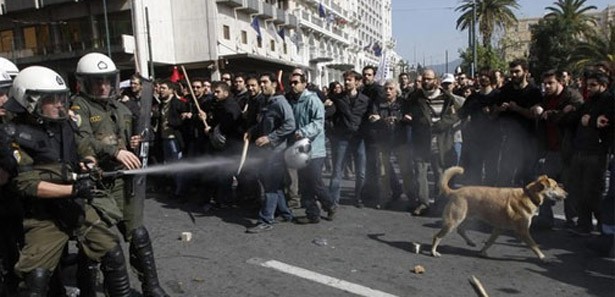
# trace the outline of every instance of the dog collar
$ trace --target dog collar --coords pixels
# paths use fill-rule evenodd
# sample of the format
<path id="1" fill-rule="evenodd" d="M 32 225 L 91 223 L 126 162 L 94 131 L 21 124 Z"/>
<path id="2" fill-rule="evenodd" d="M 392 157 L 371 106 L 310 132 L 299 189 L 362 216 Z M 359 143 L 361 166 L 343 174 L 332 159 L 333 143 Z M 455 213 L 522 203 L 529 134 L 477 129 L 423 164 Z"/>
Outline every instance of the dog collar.
<path id="1" fill-rule="evenodd" d="M 540 207 L 540 201 L 535 197 L 535 193 L 530 193 L 532 192 L 528 191 L 527 187 L 523 187 L 524 194 L 530 198 L 530 200 L 536 207 Z M 539 201 L 536 201 L 537 200 Z"/>

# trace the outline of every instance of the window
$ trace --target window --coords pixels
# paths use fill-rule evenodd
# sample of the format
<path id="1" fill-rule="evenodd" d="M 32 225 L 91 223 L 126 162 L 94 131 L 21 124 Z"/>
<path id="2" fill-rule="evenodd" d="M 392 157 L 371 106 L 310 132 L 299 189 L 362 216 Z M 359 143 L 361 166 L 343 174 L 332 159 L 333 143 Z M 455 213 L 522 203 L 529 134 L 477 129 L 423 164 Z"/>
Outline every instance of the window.
<path id="1" fill-rule="evenodd" d="M 8 52 L 13 50 L 13 42 L 14 38 L 13 31 L 11 30 L 3 30 L 5 31 L 0 31 L 0 51 L 4 52 Z"/>
<path id="2" fill-rule="evenodd" d="M 247 44 L 247 32 L 244 30 L 242 30 L 241 33 L 241 43 L 243 44 Z"/>
<path id="3" fill-rule="evenodd" d="M 35 26 L 23 28 L 24 39 L 25 49 L 32 49 L 35 51 L 41 51 L 45 49 L 45 47 L 50 45 L 49 41 L 50 41 L 49 29 L 47 25 Z"/>
<path id="4" fill-rule="evenodd" d="M 258 48 L 262 48 L 262 38 L 257 38 L 257 44 Z"/>
<path id="5" fill-rule="evenodd" d="M 230 40 L 230 27 L 227 25 L 223 25 L 223 38 L 227 40 Z"/>
<path id="6" fill-rule="evenodd" d="M 270 40 L 270 50 L 275 52 L 275 40 Z"/>
<path id="7" fill-rule="evenodd" d="M 288 53 L 287 49 L 287 45 L 285 42 L 283 45 L 283 53 L 286 54 Z"/>

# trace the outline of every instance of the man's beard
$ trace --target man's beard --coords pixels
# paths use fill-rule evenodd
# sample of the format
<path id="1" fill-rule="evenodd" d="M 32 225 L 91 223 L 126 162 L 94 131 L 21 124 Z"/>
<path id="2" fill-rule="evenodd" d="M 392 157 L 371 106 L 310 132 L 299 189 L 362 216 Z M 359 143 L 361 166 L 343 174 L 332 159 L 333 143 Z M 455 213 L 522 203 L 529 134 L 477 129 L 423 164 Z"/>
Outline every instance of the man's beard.
<path id="1" fill-rule="evenodd" d="M 435 90 L 436 88 L 435 84 L 422 84 L 422 89 L 427 92 Z"/>
<path id="2" fill-rule="evenodd" d="M 523 83 L 525 79 L 525 76 L 520 76 L 522 77 L 517 77 L 512 79 L 513 84 L 517 86 L 521 86 Z"/>

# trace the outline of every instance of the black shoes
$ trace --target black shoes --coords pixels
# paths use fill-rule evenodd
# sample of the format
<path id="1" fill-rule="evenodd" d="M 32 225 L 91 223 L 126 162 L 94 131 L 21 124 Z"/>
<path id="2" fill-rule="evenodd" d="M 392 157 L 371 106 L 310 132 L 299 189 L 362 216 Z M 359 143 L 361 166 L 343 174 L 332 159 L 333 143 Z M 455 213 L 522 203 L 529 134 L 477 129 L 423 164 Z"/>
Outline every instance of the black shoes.
<path id="1" fill-rule="evenodd" d="M 320 223 L 320 219 L 318 218 L 299 217 L 297 217 L 292 221 L 296 224 L 302 225 L 309 224 L 316 224 Z"/>
<path id="2" fill-rule="evenodd" d="M 323 218 L 328 221 L 333 221 L 334 218 L 336 213 L 337 213 L 337 206 L 333 206 L 327 210 L 327 216 Z"/>

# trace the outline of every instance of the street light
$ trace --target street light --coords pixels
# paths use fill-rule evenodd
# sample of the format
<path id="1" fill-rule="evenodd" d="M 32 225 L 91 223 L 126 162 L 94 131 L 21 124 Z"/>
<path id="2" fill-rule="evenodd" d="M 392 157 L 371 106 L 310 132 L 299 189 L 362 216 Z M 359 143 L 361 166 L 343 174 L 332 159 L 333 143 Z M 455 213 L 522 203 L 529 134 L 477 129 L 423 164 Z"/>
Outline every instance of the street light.
<path id="1" fill-rule="evenodd" d="M 471 68 L 471 77 L 475 78 L 475 73 L 477 65 L 477 40 L 476 35 L 477 11 L 476 0 L 473 0 L 473 8 L 472 29 L 472 44 L 473 56 L 473 60 Z"/>
<path id="2" fill-rule="evenodd" d="M 105 24 L 105 29 L 107 48 L 107 53 L 109 58 L 111 58 L 111 46 L 110 41 L 109 26 L 108 17 L 107 4 L 107 0 L 102 0 L 103 4 L 103 9 Z"/>

